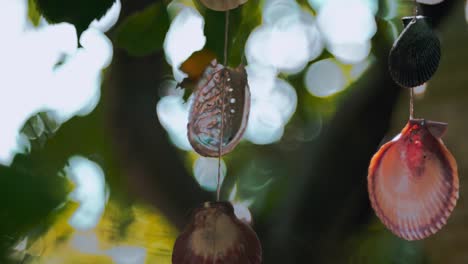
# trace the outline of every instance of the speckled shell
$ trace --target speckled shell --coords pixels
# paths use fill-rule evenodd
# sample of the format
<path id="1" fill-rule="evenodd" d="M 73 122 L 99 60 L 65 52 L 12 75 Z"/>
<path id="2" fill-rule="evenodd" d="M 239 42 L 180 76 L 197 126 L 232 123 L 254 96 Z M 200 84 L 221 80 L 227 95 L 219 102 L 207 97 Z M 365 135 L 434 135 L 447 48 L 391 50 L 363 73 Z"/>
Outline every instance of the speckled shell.
<path id="1" fill-rule="evenodd" d="M 194 150 L 203 156 L 210 157 L 217 157 L 219 154 L 219 142 L 221 135 L 221 125 L 223 126 L 222 155 L 229 153 L 240 141 L 245 131 L 248 120 L 250 108 L 250 93 L 247 81 L 247 73 L 242 65 L 235 69 L 226 68 L 215 60 L 213 60 L 204 73 L 198 84 L 194 94 L 194 99 L 190 109 L 188 128 L 188 138 Z"/>
<path id="2" fill-rule="evenodd" d="M 247 0 L 200 0 L 206 7 L 216 11 L 225 11 L 229 10 L 234 9 L 247 2 Z"/>
<path id="3" fill-rule="evenodd" d="M 262 260 L 262 254 L 261 245 L 255 233 L 248 224 L 242 222 L 236 218 L 232 205 L 228 202 L 206 202 L 202 208 L 196 209 L 190 223 L 184 232 L 178 237 L 174 246 L 172 261 L 173 264 L 212 264 L 216 263 L 231 264 L 260 264 Z"/>
<path id="4" fill-rule="evenodd" d="M 403 130 L 395 139 L 381 147 L 371 160 L 368 177 L 368 188 L 371 204 L 378 217 L 395 235 L 407 240 L 418 240 L 423 239 L 437 232 L 445 225 L 457 202 L 459 191 L 459 181 L 456 161 L 452 155 L 445 146 L 440 138 L 446 129 L 446 124 L 422 120 L 410 120 Z"/>
<path id="5" fill-rule="evenodd" d="M 423 16 L 417 16 L 416 18 L 412 17 L 406 17 L 402 19 L 405 26 L 405 28 L 394 44 L 389 55 L 389 70 L 392 77 L 395 82 L 403 87 L 410 88 L 416 87 L 425 83 L 435 74 L 439 65 L 441 54 L 440 41 L 434 33 Z"/>

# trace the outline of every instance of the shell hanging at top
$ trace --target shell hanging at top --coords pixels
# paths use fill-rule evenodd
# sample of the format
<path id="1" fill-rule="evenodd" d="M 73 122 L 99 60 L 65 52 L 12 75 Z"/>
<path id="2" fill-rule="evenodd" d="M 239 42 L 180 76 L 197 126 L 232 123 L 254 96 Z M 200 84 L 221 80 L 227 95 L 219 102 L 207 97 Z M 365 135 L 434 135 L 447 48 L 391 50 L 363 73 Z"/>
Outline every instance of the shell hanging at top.
<path id="1" fill-rule="evenodd" d="M 199 0 L 208 8 L 217 11 L 225 11 L 234 9 L 247 2 L 249 0 Z"/>
<path id="2" fill-rule="evenodd" d="M 254 230 L 247 224 L 241 221 L 235 216 L 233 206 L 228 202 L 206 202 L 203 207 L 195 210 L 190 223 L 177 239 L 175 243 L 172 258 L 172 264 L 200 264 L 213 263 L 236 264 L 260 264 L 262 261 L 262 250 L 260 242 Z"/>
<path id="3" fill-rule="evenodd" d="M 417 0 L 418 3 L 429 5 L 434 5 L 442 3 L 445 0 Z"/>
<path id="4" fill-rule="evenodd" d="M 459 182 L 457 166 L 455 159 L 440 139 L 447 129 L 447 124 L 419 119 L 411 119 L 396 139 L 385 144 L 374 156 L 369 167 L 368 182 L 368 190 L 371 203 L 374 210 L 383 223 L 396 235 L 407 240 L 418 240 L 423 239 L 439 231 L 446 223 L 456 205 L 459 194 Z"/>
<path id="5" fill-rule="evenodd" d="M 190 109 L 188 128 L 188 137 L 191 144 L 195 151 L 201 155 L 207 157 L 218 157 L 220 144 L 221 130 L 223 126 L 222 135 L 221 156 L 229 153 L 240 141 L 245 131 L 248 120 L 250 108 L 250 92 L 247 79 L 247 74 L 243 65 L 235 69 L 227 68 L 213 60 L 206 69 L 195 90 L 193 102 Z"/>
<path id="6" fill-rule="evenodd" d="M 440 42 L 428 24 L 425 17 L 421 16 L 415 17 L 406 17 L 402 19 L 405 26 L 405 28 L 394 44 L 389 55 L 389 71 L 394 81 L 400 85 L 407 88 L 413 88 L 423 84 L 429 80 L 435 73 L 439 65 L 441 54 Z"/>

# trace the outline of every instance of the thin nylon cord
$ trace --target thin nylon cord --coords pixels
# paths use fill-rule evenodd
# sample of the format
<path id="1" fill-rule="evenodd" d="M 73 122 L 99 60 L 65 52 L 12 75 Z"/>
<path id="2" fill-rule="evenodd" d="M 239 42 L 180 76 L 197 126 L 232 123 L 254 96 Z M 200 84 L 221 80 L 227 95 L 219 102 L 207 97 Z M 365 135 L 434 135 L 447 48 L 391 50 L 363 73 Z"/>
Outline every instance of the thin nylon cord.
<path id="1" fill-rule="evenodd" d="M 414 119 L 414 89 L 412 88 L 410 88 L 410 116 L 410 120 Z"/>
<path id="2" fill-rule="evenodd" d="M 414 88 L 410 88 L 410 92 L 409 113 L 410 116 L 409 117 L 410 120 L 414 119 Z M 413 21 L 415 21 L 418 14 L 418 4 L 416 0 L 414 0 L 413 18 Z"/>
<path id="3" fill-rule="evenodd" d="M 226 87 L 230 84 L 229 81 L 230 76 L 225 74 L 229 71 L 224 71 L 224 77 L 223 75 L 224 82 L 221 91 L 221 103 L 222 107 L 221 116 L 221 120 L 220 135 L 218 151 L 218 162 L 217 185 L 217 201 L 221 200 L 220 199 L 221 185 L 221 164 L 222 148 L 224 133 L 224 121 L 225 103 L 224 92 Z M 229 9 L 225 16 L 225 25 L 224 48 L 224 67 L 227 67 L 228 40 L 229 28 Z"/>

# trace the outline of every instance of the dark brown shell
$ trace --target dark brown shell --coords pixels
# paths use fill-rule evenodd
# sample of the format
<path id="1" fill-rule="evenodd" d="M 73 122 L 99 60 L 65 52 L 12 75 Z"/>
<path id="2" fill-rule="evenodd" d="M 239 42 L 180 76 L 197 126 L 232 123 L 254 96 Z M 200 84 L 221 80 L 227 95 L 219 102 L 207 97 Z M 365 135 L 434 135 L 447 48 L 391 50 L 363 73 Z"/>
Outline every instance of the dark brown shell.
<path id="1" fill-rule="evenodd" d="M 259 264 L 262 260 L 262 252 L 261 245 L 255 233 L 248 224 L 242 222 L 236 218 L 232 205 L 228 202 L 206 202 L 203 207 L 195 210 L 190 223 L 185 230 L 177 239 L 174 246 L 172 261 L 173 264 L 210 264 L 214 263 L 233 264 Z"/>
<path id="2" fill-rule="evenodd" d="M 216 11 L 225 11 L 229 10 L 234 9 L 247 2 L 247 0 L 200 0 L 206 7 Z"/>
<path id="3" fill-rule="evenodd" d="M 203 156 L 210 157 L 217 157 L 219 153 L 219 142 L 221 135 L 221 127 L 223 127 L 222 149 L 221 156 L 229 153 L 240 141 L 245 131 L 248 120 L 250 108 L 250 92 L 247 80 L 247 73 L 242 65 L 235 69 L 226 68 L 215 60 L 206 69 L 196 88 L 192 105 L 189 113 L 188 134 L 189 141 L 196 152 Z"/>
<path id="4" fill-rule="evenodd" d="M 407 88 L 411 88 L 419 86 L 430 80 L 437 70 L 440 61 L 441 55 L 440 41 L 434 33 L 423 16 L 407 17 L 402 18 L 405 28 L 394 44 L 390 52 L 389 59 L 389 71 L 394 81 L 400 85 Z"/>
<path id="5" fill-rule="evenodd" d="M 447 124 L 422 120 L 410 120 L 397 138 L 383 146 L 373 157 L 369 168 L 368 181 L 368 190 L 372 206 L 377 215 L 386 226 L 396 235 L 407 240 L 416 240 L 423 239 L 439 231 L 446 223 L 456 205 L 459 194 L 459 181 L 456 161 L 439 137 L 445 132 Z"/>

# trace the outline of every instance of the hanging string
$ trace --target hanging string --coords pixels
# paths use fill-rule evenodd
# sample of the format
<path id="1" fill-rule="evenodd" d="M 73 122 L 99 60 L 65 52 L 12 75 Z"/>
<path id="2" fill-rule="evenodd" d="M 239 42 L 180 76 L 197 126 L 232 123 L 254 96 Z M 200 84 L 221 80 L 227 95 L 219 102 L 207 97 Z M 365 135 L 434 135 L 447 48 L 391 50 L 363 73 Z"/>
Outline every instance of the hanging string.
<path id="1" fill-rule="evenodd" d="M 410 120 L 414 119 L 414 88 L 410 88 L 410 108 L 409 113 L 410 111 L 409 115 L 410 114 L 409 118 Z"/>
<path id="2" fill-rule="evenodd" d="M 223 78 L 224 82 L 221 91 L 221 119 L 220 134 L 218 152 L 218 160 L 217 183 L 217 201 L 221 200 L 220 199 L 221 185 L 221 165 L 222 149 L 224 134 L 224 123 L 225 101 L 225 91 L 230 84 L 230 77 L 227 70 L 225 70 Z M 225 24 L 224 47 L 224 66 L 227 67 L 228 45 L 229 23 L 229 9 L 225 14 Z"/>
<path id="3" fill-rule="evenodd" d="M 224 44 L 224 66 L 227 67 L 228 46 L 228 42 L 229 24 L 229 10 L 227 10 L 225 14 L 225 27 Z"/>
<path id="4" fill-rule="evenodd" d="M 410 88 L 410 93 L 409 112 L 409 118 L 410 120 L 414 119 L 414 88 Z M 418 5 L 417 0 L 414 0 L 413 5 L 414 3 L 413 12 L 413 22 L 415 22 L 417 18 L 419 10 L 418 9 Z"/>
<path id="5" fill-rule="evenodd" d="M 413 14 L 415 20 L 418 14 L 419 13 L 417 0 L 414 0 Z"/>

